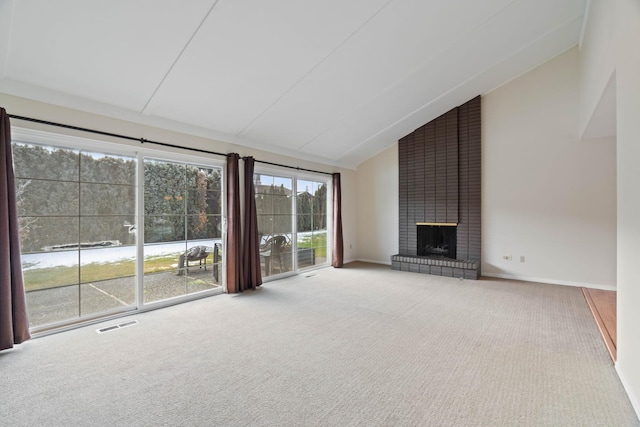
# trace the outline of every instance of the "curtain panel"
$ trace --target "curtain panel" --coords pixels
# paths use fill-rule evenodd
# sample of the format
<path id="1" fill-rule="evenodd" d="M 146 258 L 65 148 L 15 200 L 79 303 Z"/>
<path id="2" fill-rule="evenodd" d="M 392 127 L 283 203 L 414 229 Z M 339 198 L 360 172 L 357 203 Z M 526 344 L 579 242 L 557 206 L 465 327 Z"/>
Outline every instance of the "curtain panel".
<path id="1" fill-rule="evenodd" d="M 19 228 L 14 173 L 11 146 L 11 132 L 9 118 L 4 108 L 0 108 L 0 350 L 8 349 L 29 339 L 30 337 L 23 277 L 21 266 Z"/>
<path id="2" fill-rule="evenodd" d="M 244 190 L 245 200 L 243 260 L 243 264 L 242 268 L 243 272 L 242 290 L 250 289 L 254 289 L 262 284 L 260 260 L 259 247 L 259 238 L 257 216 L 257 210 L 255 196 L 255 188 L 253 180 L 255 161 L 254 157 L 244 157 Z"/>
<path id="3" fill-rule="evenodd" d="M 241 229 L 240 202 L 239 165 L 239 155 L 236 153 L 230 153 L 227 158 L 226 180 L 227 216 L 226 245 L 226 287 L 228 293 L 236 293 L 241 291 L 242 271 L 242 242 Z"/>
<path id="4" fill-rule="evenodd" d="M 343 250 L 343 235 L 341 215 L 341 177 L 340 173 L 335 173 L 332 175 L 333 215 L 333 232 L 332 255 L 332 266 L 336 268 L 341 268 L 343 265 L 344 248 Z"/>

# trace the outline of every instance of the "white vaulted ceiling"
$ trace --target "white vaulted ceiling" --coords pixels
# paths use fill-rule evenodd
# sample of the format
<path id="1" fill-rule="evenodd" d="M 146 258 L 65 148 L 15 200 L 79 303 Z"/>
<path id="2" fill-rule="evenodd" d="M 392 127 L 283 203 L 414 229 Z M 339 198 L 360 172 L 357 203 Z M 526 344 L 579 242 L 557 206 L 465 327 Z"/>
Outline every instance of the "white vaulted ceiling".
<path id="1" fill-rule="evenodd" d="M 579 43 L 586 0 L 108 0 L 0 0 L 0 92 L 198 135 L 268 151 L 339 166 L 353 167 L 396 142 L 399 138 L 450 109 L 492 89 Z"/>

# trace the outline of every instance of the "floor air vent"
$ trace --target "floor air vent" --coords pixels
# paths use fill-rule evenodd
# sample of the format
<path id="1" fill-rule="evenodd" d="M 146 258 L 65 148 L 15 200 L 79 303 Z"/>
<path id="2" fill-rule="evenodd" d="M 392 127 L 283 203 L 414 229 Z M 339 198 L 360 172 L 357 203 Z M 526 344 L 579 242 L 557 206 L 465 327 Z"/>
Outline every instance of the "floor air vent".
<path id="1" fill-rule="evenodd" d="M 114 325 L 112 325 L 97 329 L 96 332 L 100 334 L 120 329 L 140 323 L 136 320 L 131 320 L 133 321 L 129 321 Z"/>

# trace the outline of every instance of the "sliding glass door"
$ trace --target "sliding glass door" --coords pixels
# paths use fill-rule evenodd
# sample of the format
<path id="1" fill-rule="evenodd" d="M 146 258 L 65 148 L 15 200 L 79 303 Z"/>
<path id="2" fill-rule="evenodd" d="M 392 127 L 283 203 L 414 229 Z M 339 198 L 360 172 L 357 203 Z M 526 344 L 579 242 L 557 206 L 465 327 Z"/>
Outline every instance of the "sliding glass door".
<path id="1" fill-rule="evenodd" d="M 260 253 L 262 276 L 267 277 L 327 264 L 328 243 L 328 201 L 327 190 L 329 182 L 327 179 L 280 175 L 276 173 L 255 173 L 254 178 L 260 247 Z"/>
<path id="2" fill-rule="evenodd" d="M 222 166 L 193 161 L 193 157 L 184 156 L 173 160 L 150 158 L 122 147 L 89 140 L 21 130 L 13 134 L 13 151 L 16 180 L 22 262 L 31 329 L 37 331 L 151 306 L 189 299 L 199 294 L 222 292 L 223 280 L 222 214 Z"/>

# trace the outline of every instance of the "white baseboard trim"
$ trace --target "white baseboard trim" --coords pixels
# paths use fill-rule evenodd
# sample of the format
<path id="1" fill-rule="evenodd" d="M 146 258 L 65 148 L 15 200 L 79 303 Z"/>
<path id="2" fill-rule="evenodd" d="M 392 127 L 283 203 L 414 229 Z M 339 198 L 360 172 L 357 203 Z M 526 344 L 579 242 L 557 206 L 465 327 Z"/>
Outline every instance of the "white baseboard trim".
<path id="1" fill-rule="evenodd" d="M 350 259 L 341 260 L 343 264 L 348 264 L 351 262 L 367 262 L 371 264 L 378 264 L 391 265 L 391 261 L 387 262 L 378 261 L 370 259 L 354 258 Z M 331 266 L 331 262 L 329 262 L 329 266 Z"/>
<path id="2" fill-rule="evenodd" d="M 383 261 L 359 258 L 354 261 L 357 261 L 369 263 L 385 265 L 391 265 L 391 261 Z"/>
<path id="3" fill-rule="evenodd" d="M 566 286 L 579 287 L 612 291 L 616 291 L 617 290 L 616 286 L 588 283 L 550 279 L 516 275 L 489 273 L 482 273 L 482 276 L 487 277 L 498 278 L 521 281 L 542 283 Z M 344 260 L 344 264 L 356 261 L 391 266 L 391 261 L 384 261 L 369 259 L 357 258 L 356 259 Z"/>
<path id="4" fill-rule="evenodd" d="M 639 419 L 640 417 L 640 401 L 633 391 L 629 386 L 624 376 L 619 369 L 617 362 L 614 366 L 617 373 L 631 403 L 633 408 L 635 411 Z"/>
<path id="5" fill-rule="evenodd" d="M 480 274 L 485 277 L 501 278 L 504 279 L 543 283 L 558 285 L 589 288 L 613 291 L 617 291 L 615 286 L 568 281 L 552 279 L 538 278 L 534 277 L 513 275 L 506 274 L 486 273 Z"/>

